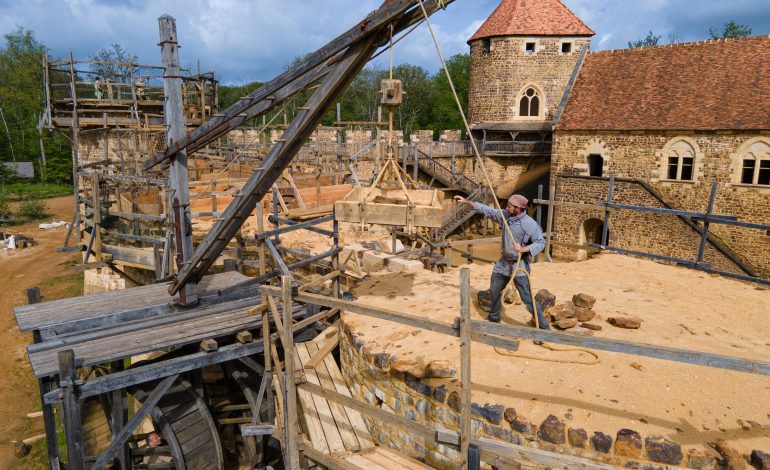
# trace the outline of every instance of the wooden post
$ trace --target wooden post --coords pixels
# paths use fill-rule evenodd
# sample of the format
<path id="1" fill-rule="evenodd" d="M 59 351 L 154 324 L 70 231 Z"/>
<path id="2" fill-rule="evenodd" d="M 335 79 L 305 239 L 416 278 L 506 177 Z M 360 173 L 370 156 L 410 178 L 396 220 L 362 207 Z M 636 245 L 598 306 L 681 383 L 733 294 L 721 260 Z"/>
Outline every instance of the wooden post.
<path id="1" fill-rule="evenodd" d="M 545 254 L 547 261 L 552 262 L 551 251 L 552 236 L 553 226 L 553 222 L 555 214 L 555 197 L 556 185 L 554 184 L 549 187 L 549 198 L 547 219 L 546 234 L 546 241 Z"/>
<path id="2" fill-rule="evenodd" d="M 168 15 L 164 15 L 159 18 L 160 43 L 162 50 L 162 63 L 165 70 L 164 75 L 164 90 L 166 99 L 164 106 L 164 118 L 167 129 L 166 144 L 170 146 L 185 138 L 185 121 L 183 108 L 177 37 L 175 19 Z M 175 202 L 179 204 L 179 211 L 174 215 L 178 236 L 176 248 L 181 255 L 182 266 L 189 261 L 193 255 L 192 233 L 188 228 L 190 216 L 189 186 L 187 156 L 186 151 L 182 150 L 176 153 L 172 159 L 169 175 L 169 182 L 174 194 Z M 180 304 L 189 305 L 197 302 L 197 286 L 194 280 L 189 280 L 179 292 Z"/>
<path id="3" fill-rule="evenodd" d="M 470 272 L 468 268 L 462 268 L 460 272 L 460 283 L 461 317 L 460 327 L 461 347 L 461 400 L 462 404 L 461 413 L 460 439 L 461 441 L 461 455 L 463 459 L 463 463 L 462 468 L 466 470 L 469 466 L 469 448 L 471 440 L 471 342 L 470 305 Z"/>
<path id="4" fill-rule="evenodd" d="M 298 433 L 297 398 L 295 378 L 295 356 L 293 336 L 292 313 L 292 276 L 282 276 L 282 308 L 283 332 L 284 336 L 282 340 L 284 351 L 284 389 L 286 394 L 285 413 L 287 423 L 285 441 L 286 463 L 289 470 L 296 470 L 300 469 L 297 443 Z"/>
<path id="5" fill-rule="evenodd" d="M 333 222 L 333 248 L 338 248 L 339 244 L 339 224 L 337 219 L 335 218 Z M 340 298 L 340 275 L 333 277 L 332 286 L 332 295 L 336 298 Z M 339 253 L 337 250 L 332 257 L 332 271 L 340 271 L 340 266 Z M 395 242 L 394 244 L 394 254 L 395 252 Z M 395 238 L 395 231 L 394 236 Z"/>
<path id="6" fill-rule="evenodd" d="M 75 76 L 72 53 L 70 53 L 69 70 L 70 68 L 70 81 L 71 96 L 73 108 L 72 115 L 72 143 L 73 185 L 73 189 L 75 200 L 75 220 L 73 224 L 76 236 L 76 246 L 81 246 L 81 232 L 80 228 L 81 220 L 79 196 L 80 195 L 79 178 L 79 126 L 77 96 L 75 82 Z"/>
<path id="7" fill-rule="evenodd" d="M 42 408 L 48 458 L 49 466 L 50 470 L 59 470 L 60 466 L 59 457 L 59 452 L 57 440 L 56 419 L 53 405 L 45 404 L 44 395 L 53 389 L 54 381 L 51 377 L 45 377 L 38 381 L 40 397 Z M 41 295 L 38 286 L 27 289 L 28 304 L 35 304 L 41 302 Z M 40 343 L 42 340 L 39 330 L 33 331 L 33 339 L 34 343 Z"/>
<path id="8" fill-rule="evenodd" d="M 607 205 L 605 209 L 604 221 L 602 233 L 602 239 L 601 243 L 603 248 L 606 248 L 608 245 L 609 227 L 610 217 L 610 209 L 608 205 L 612 203 L 612 199 L 614 187 L 614 175 L 609 177 L 608 193 L 607 198 Z"/>
<path id="9" fill-rule="evenodd" d="M 94 242 L 95 262 L 101 262 L 102 248 L 100 229 L 101 227 L 101 210 L 99 184 L 99 175 L 96 171 L 93 176 L 93 187 L 92 191 L 93 203 L 92 210 L 93 208 L 93 236 Z"/>
<path id="10" fill-rule="evenodd" d="M 705 254 L 705 250 L 708 237 L 710 223 L 708 218 L 713 212 L 718 185 L 717 181 L 712 183 L 709 201 L 706 213 L 706 217 L 703 222 L 702 235 L 699 248 L 698 255 L 696 262 L 696 266 L 702 262 Z"/>
<path id="11" fill-rule="evenodd" d="M 110 426 L 113 437 L 117 435 L 119 431 L 123 429 L 128 420 L 128 402 L 126 389 L 120 389 L 112 392 L 112 400 L 111 421 Z M 120 464 L 120 469 L 127 469 L 131 467 L 131 459 L 128 444 L 123 444 L 117 451 L 116 456 Z M 124 363 L 121 359 L 112 363 L 110 373 L 116 373 L 124 370 Z"/>
<path id="12" fill-rule="evenodd" d="M 536 206 L 536 221 L 538 225 L 542 228 L 542 203 L 538 203 Z M 538 187 L 537 196 L 538 200 L 542 200 L 543 196 L 543 185 L 538 185 Z"/>
<path id="13" fill-rule="evenodd" d="M 68 469 L 75 470 L 85 470 L 83 437 L 82 432 L 80 403 L 77 390 L 77 380 L 74 351 L 70 349 L 58 352 L 59 376 L 59 385 L 63 392 L 62 406 L 64 427 L 68 452 Z"/>

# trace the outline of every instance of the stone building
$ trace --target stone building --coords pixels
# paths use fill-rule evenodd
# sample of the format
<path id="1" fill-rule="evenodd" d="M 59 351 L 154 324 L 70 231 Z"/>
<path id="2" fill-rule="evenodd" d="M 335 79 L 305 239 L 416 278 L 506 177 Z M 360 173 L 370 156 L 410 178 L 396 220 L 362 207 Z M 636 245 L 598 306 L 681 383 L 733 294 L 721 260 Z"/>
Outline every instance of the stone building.
<path id="1" fill-rule="evenodd" d="M 757 224 L 770 224 L 770 41 L 769 36 L 701 42 L 625 50 L 588 52 L 591 31 L 557 0 L 505 0 L 470 41 L 472 70 L 469 112 L 475 130 L 483 140 L 502 139 L 501 132 L 508 132 L 514 142 L 535 125 L 542 132 L 550 132 L 550 184 L 556 187 L 556 200 L 588 205 L 607 200 L 609 175 L 615 177 L 613 202 L 703 213 L 707 208 L 713 183 L 717 183 L 714 212 Z M 703 225 L 688 218 L 618 209 L 609 215 L 608 246 L 686 260 L 697 260 Z M 701 262 L 716 269 L 742 275 L 770 276 L 770 234 L 765 230 L 710 223 L 708 239 Z M 602 242 L 604 209 L 563 205 L 554 210 L 554 254 L 573 258 L 587 255 L 575 245 Z"/>

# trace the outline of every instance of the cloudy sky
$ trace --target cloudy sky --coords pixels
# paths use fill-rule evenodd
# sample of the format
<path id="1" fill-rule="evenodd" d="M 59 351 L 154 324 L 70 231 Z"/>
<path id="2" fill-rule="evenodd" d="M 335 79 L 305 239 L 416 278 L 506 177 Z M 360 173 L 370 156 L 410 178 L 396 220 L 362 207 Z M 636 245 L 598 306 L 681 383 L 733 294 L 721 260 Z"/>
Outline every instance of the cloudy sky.
<path id="1" fill-rule="evenodd" d="M 54 57 L 66 57 L 71 50 L 76 58 L 84 59 L 116 42 L 138 56 L 140 63 L 159 64 L 157 18 L 164 13 L 176 17 L 182 64 L 195 64 L 199 59 L 203 72 L 213 68 L 224 83 L 237 84 L 273 78 L 291 59 L 313 51 L 349 28 L 379 6 L 381 0 L 18 0 L 0 0 L 0 32 L 7 34 L 20 26 L 34 31 L 36 38 L 47 46 Z M 770 0 L 561 0 L 597 33 L 591 44 L 594 50 L 624 48 L 628 41 L 645 37 L 650 29 L 666 41 L 674 34 L 681 42 L 707 38 L 709 27 L 720 27 L 729 19 L 750 26 L 755 34 L 770 34 Z M 431 17 L 446 56 L 469 50 L 465 42 L 496 7 L 500 0 L 457 0 L 446 9 Z M 432 72 L 437 70 L 439 63 L 427 29 L 423 26 L 395 48 L 395 61 L 420 65 Z"/>

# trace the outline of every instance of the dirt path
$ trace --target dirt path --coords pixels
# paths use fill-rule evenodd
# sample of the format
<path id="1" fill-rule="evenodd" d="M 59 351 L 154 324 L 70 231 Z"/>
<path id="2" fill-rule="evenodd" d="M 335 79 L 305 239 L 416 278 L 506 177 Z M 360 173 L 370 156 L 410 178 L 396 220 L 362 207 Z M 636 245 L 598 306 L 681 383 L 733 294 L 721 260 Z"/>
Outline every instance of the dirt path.
<path id="1" fill-rule="evenodd" d="M 79 253 L 56 253 L 56 247 L 61 246 L 66 234 L 66 228 L 44 231 L 37 228 L 38 223 L 9 228 L 36 239 L 38 245 L 30 248 L 8 251 L 0 248 L 0 342 L 4 347 L 4 353 L 0 355 L 0 468 L 31 468 L 45 464 L 34 461 L 36 455 L 31 455 L 22 460 L 16 460 L 10 441 L 30 437 L 43 432 L 42 418 L 27 418 L 25 414 L 40 410 L 38 386 L 29 366 L 25 348 L 32 340 L 32 334 L 19 332 L 12 311 L 14 306 L 26 303 L 26 288 L 40 286 L 43 301 L 82 294 L 82 276 L 74 269 L 75 261 L 79 259 Z M 68 196 L 46 200 L 47 212 L 58 220 L 67 220 L 71 218 L 72 198 Z"/>

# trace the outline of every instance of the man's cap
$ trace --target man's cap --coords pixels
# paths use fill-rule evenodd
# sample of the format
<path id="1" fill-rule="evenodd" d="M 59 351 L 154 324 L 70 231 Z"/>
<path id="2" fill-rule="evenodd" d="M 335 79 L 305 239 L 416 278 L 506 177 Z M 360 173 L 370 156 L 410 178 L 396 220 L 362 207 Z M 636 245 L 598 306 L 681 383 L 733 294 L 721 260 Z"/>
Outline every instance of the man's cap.
<path id="1" fill-rule="evenodd" d="M 523 196 L 518 194 L 514 194 L 508 199 L 508 203 L 509 203 L 514 206 L 521 208 L 526 208 L 528 205 L 528 200 L 527 198 Z"/>

